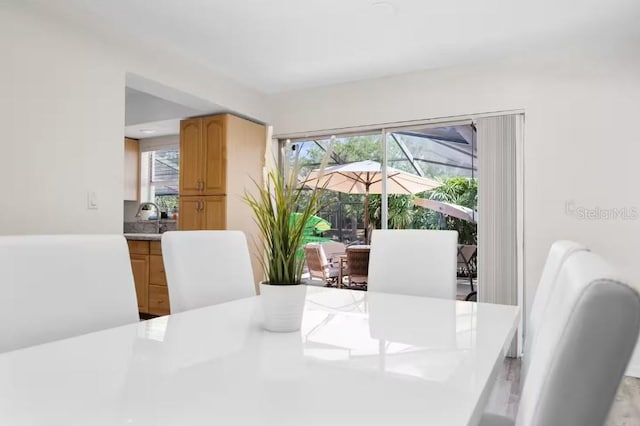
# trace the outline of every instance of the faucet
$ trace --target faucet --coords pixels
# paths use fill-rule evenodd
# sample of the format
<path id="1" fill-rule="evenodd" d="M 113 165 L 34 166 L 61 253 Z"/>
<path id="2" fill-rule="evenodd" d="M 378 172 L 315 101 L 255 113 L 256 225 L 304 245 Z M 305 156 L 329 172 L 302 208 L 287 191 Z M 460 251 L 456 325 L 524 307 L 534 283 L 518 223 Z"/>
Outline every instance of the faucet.
<path id="1" fill-rule="evenodd" d="M 156 233 L 160 233 L 160 221 L 161 213 L 159 207 L 156 203 L 150 202 L 141 202 L 139 206 L 136 214 L 135 217 L 140 217 L 141 215 L 142 208 L 147 205 L 155 207 L 156 211 Z"/>

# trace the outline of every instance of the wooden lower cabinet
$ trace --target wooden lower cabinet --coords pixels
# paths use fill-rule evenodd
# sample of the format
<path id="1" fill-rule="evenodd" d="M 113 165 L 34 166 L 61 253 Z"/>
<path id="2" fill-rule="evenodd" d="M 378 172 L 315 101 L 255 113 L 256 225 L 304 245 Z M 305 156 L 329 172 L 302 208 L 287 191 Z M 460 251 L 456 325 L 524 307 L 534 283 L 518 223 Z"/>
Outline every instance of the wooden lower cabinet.
<path id="1" fill-rule="evenodd" d="M 152 284 L 162 286 L 167 286 L 166 276 L 164 270 L 163 259 L 161 255 L 149 255 L 149 284 Z"/>
<path id="2" fill-rule="evenodd" d="M 135 286 L 139 312 L 147 313 L 148 309 L 148 292 L 149 270 L 149 255 L 131 254 L 130 257 Z"/>
<path id="3" fill-rule="evenodd" d="M 219 196 L 180 196 L 180 203 L 179 230 L 222 230 L 226 229 L 226 198 L 223 194 Z"/>
<path id="4" fill-rule="evenodd" d="M 154 315 L 166 315 L 170 313 L 170 308 L 167 284 L 161 252 L 161 246 L 159 241 L 146 241 L 133 240 L 128 241 L 130 253 L 130 257 L 135 284 L 139 312 Z"/>
<path id="5" fill-rule="evenodd" d="M 204 227 L 201 229 L 212 230 L 222 230 L 226 229 L 226 202 L 225 196 L 210 196 L 206 197 L 203 197 L 204 211 Z"/>
<path id="6" fill-rule="evenodd" d="M 150 284 L 149 287 L 149 295 L 148 297 L 149 309 L 148 313 L 154 315 L 168 315 L 170 311 L 168 288 L 165 286 Z"/>
<path id="7" fill-rule="evenodd" d="M 202 229 L 203 220 L 203 216 L 201 213 L 201 207 L 203 203 L 202 197 L 189 197 L 181 196 L 179 200 L 179 219 L 178 226 L 180 230 L 197 230 Z"/>

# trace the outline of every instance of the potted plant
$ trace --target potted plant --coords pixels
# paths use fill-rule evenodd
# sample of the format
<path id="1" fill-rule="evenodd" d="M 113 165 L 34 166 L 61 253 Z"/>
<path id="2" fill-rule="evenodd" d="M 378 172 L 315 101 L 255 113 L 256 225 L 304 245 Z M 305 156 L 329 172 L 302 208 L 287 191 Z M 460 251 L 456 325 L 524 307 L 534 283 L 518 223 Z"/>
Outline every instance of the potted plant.
<path id="1" fill-rule="evenodd" d="M 252 210 L 261 235 L 260 248 L 264 253 L 264 257 L 261 261 L 266 280 L 260 283 L 260 296 L 264 313 L 264 326 L 268 331 L 285 332 L 296 331 L 300 329 L 306 294 L 306 286 L 301 282 L 305 258 L 300 256 L 298 249 L 302 246 L 305 227 L 307 222 L 320 208 L 320 188 L 305 189 L 298 181 L 300 168 L 297 160 L 287 175 L 279 169 L 268 173 L 265 180 L 265 185 L 256 184 L 255 194 L 245 193 L 245 200 Z M 329 158 L 328 151 L 320 169 L 325 168 Z"/>
<path id="2" fill-rule="evenodd" d="M 140 218 L 145 221 L 151 219 L 149 218 L 153 216 L 154 211 L 152 209 L 151 205 L 143 205 L 140 212 Z"/>

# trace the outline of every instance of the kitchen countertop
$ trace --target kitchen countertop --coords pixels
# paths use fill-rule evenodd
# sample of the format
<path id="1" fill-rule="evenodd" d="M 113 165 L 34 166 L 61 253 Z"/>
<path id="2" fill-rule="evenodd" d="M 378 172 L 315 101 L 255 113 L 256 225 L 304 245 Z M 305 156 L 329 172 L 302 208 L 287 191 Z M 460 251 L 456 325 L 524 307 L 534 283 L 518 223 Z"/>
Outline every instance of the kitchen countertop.
<path id="1" fill-rule="evenodd" d="M 124 237 L 128 240 L 134 240 L 153 241 L 157 241 L 161 240 L 162 234 L 152 233 L 124 233 Z"/>

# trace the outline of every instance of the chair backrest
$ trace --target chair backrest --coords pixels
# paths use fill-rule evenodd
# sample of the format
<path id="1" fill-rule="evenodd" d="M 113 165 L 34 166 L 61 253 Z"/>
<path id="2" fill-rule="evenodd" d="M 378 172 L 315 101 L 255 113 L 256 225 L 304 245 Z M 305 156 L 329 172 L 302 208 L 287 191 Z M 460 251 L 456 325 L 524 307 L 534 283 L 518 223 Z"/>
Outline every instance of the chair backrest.
<path id="1" fill-rule="evenodd" d="M 305 258 L 310 275 L 313 278 L 326 279 L 326 270 L 328 266 L 328 262 L 320 244 L 316 243 L 309 243 L 304 246 L 304 250 Z"/>
<path id="2" fill-rule="evenodd" d="M 139 321 L 135 288 L 126 240 L 118 235 L 54 235 L 48 236 L 0 236 L 0 352 L 8 351 L 132 323 Z"/>
<path id="3" fill-rule="evenodd" d="M 472 262 L 477 253 L 477 245 L 458 245 L 458 250 L 457 263 L 460 265 L 468 266 L 470 262 Z"/>
<path id="4" fill-rule="evenodd" d="M 328 241 L 320 243 L 327 258 L 330 263 L 333 259 L 335 264 L 335 257 L 337 256 L 346 254 L 346 245 L 340 242 L 334 241 Z"/>
<path id="5" fill-rule="evenodd" d="M 603 425 L 636 343 L 640 329 L 640 296 L 636 290 L 617 277 L 617 272 L 599 256 L 587 251 L 578 251 L 570 255 L 565 261 L 557 277 L 555 289 L 540 324 L 535 345 L 532 349 L 529 370 L 524 385 L 516 421 L 517 426 L 588 426 Z"/>
<path id="6" fill-rule="evenodd" d="M 171 314 L 257 295 L 253 278 L 253 273 L 247 240 L 242 231 L 173 231 L 162 234 L 162 253 L 171 303 Z"/>
<path id="7" fill-rule="evenodd" d="M 458 235 L 456 231 L 414 230 L 374 230 L 372 238 L 369 273 L 368 291 L 373 291 L 439 298 L 455 299 L 457 291 L 456 271 L 457 263 L 457 241 Z"/>
<path id="8" fill-rule="evenodd" d="M 349 281 L 351 283 L 364 284 L 368 282 L 369 267 L 370 259 L 370 246 L 357 246 L 351 246 L 346 249 L 347 263 L 348 267 Z"/>
<path id="9" fill-rule="evenodd" d="M 565 240 L 560 240 L 553 243 L 549 251 L 529 314 L 526 333 L 528 337 L 534 334 L 542 319 L 549 300 L 553 292 L 558 275 L 564 263 L 570 255 L 578 251 L 589 251 L 586 247 L 576 242 Z"/>
<path id="10" fill-rule="evenodd" d="M 256 295 L 248 244 L 245 236 L 241 231 L 176 231 L 163 233 L 162 248 L 164 264 L 171 303 L 171 312 L 176 313 Z"/>
<path id="11" fill-rule="evenodd" d="M 558 275 L 564 263 L 569 257 L 572 254 L 579 251 L 588 251 L 587 248 L 575 242 L 566 240 L 561 240 L 553 243 L 548 254 L 538 286 L 527 321 L 522 365 L 522 377 L 525 377 L 528 370 L 530 353 L 535 341 L 535 337 L 545 314 L 550 299 L 553 295 Z"/>

